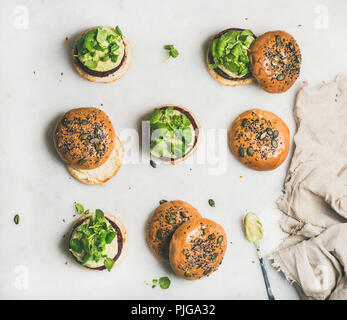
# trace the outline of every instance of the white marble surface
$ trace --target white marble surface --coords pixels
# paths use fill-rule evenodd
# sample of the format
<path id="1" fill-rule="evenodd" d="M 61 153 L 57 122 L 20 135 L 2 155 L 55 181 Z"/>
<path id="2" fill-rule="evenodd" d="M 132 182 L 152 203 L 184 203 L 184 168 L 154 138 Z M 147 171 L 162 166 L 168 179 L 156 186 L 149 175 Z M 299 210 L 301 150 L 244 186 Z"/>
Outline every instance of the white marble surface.
<path id="1" fill-rule="evenodd" d="M 347 47 L 345 40 L 347 1 L 275 1 L 213 1 L 209 0 L 181 1 L 152 0 L 144 1 L 104 1 L 2 0 L 0 6 L 1 47 L 0 54 L 0 125 L 2 136 L 0 143 L 0 299 L 62 298 L 147 299 L 267 299 L 266 292 L 254 248 L 244 239 L 240 226 L 242 215 L 250 209 L 261 217 L 265 230 L 263 245 L 264 254 L 269 253 L 285 235 L 279 229 L 280 212 L 275 208 L 274 200 L 278 197 L 289 161 L 273 172 L 254 172 L 240 165 L 223 143 L 218 157 L 205 160 L 203 144 L 193 162 L 175 166 L 160 166 L 154 169 L 147 164 L 125 164 L 117 176 L 103 187 L 86 186 L 71 178 L 51 146 L 52 127 L 60 114 L 76 106 L 99 106 L 108 113 L 123 141 L 126 150 L 130 148 L 127 129 L 137 129 L 142 116 L 156 106 L 167 103 L 174 103 L 189 107 L 196 114 L 204 129 L 222 129 L 221 138 L 237 114 L 252 107 L 260 107 L 274 112 L 286 121 L 293 136 L 295 125 L 292 112 L 295 93 L 304 79 L 314 86 L 323 80 L 330 81 L 341 71 L 346 71 L 345 54 Z M 204 64 L 204 50 L 207 39 L 213 34 L 228 27 L 250 28 L 258 35 L 269 30 L 282 29 L 294 35 L 303 50 L 303 65 L 300 79 L 289 92 L 279 95 L 268 94 L 255 85 L 233 88 L 221 86 L 209 76 Z M 204 216 L 223 224 L 228 236 L 229 247 L 221 268 L 208 278 L 197 281 L 186 281 L 177 277 L 151 254 L 144 241 L 144 222 L 161 199 L 182 199 L 196 206 Z M 73 204 L 76 200 L 91 209 L 98 208 L 115 215 L 123 221 L 129 233 L 129 251 L 125 261 L 110 273 L 98 273 L 81 270 L 69 257 L 63 235 L 68 234 L 73 220 Z M 119 24 L 133 46 L 133 64 L 125 77 L 113 84 L 93 84 L 81 78 L 72 67 L 70 53 L 72 39 L 81 31 L 91 26 Z M 268 265 L 270 279 L 277 299 L 299 299 L 295 289 L 278 273 Z M 167 274 L 173 282 L 169 290 L 153 289 L 143 283 Z M 179 58 L 163 63 L 166 55 L 161 46 L 172 42 L 180 52 Z M 215 174 L 216 160 L 226 167 Z M 13 215 L 20 214 L 20 225 L 13 224 Z M 207 204 L 209 197 L 217 201 L 214 209 Z M 209 155 L 215 152 L 209 143 Z M 329 25 L 325 25 L 325 9 Z"/>

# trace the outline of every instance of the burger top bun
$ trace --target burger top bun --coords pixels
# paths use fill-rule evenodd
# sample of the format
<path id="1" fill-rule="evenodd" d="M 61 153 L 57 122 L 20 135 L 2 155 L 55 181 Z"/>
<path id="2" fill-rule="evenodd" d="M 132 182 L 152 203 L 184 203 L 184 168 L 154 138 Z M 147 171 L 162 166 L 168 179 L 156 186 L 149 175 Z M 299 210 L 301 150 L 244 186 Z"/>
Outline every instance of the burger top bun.
<path id="1" fill-rule="evenodd" d="M 113 151 L 115 143 L 115 132 L 112 123 L 106 114 L 102 110 L 91 107 L 89 108 L 79 108 L 68 111 L 58 122 L 54 134 L 54 144 L 58 153 L 64 162 L 73 167 L 79 169 L 93 169 L 99 167 L 107 161 Z"/>
<path id="2" fill-rule="evenodd" d="M 261 88 L 270 93 L 281 93 L 287 91 L 294 84 L 300 73 L 301 61 L 301 55 L 299 47 L 295 39 L 289 34 L 283 31 L 270 31 L 257 38 L 252 44 L 249 51 L 250 69 L 253 75 L 258 82 Z"/>

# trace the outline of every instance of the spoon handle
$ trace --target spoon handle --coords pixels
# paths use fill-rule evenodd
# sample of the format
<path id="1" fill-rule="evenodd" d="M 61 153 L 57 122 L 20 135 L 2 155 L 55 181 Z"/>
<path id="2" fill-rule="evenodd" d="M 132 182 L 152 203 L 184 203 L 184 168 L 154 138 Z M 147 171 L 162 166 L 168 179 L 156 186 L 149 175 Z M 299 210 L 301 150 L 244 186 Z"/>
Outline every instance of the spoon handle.
<path id="1" fill-rule="evenodd" d="M 265 283 L 268 296 L 269 300 L 275 300 L 268 277 L 264 261 L 261 255 L 260 248 L 258 245 L 256 248 L 257 252 L 261 267 Z"/>

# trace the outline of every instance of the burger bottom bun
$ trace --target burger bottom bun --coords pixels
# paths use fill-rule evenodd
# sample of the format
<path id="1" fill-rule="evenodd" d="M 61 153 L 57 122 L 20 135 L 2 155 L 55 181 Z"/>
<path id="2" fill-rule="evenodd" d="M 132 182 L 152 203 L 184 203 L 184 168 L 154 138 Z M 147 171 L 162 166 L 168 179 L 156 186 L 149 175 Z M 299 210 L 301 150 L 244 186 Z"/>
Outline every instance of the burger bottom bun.
<path id="1" fill-rule="evenodd" d="M 122 222 L 116 217 L 112 215 L 106 213 L 105 212 L 104 217 L 116 224 L 120 230 L 122 234 L 123 241 L 123 245 L 121 253 L 114 265 L 113 268 L 121 263 L 124 259 L 126 255 L 128 247 L 128 239 L 127 232 Z M 83 220 L 88 218 L 94 214 L 95 213 L 89 213 L 78 218 L 73 224 L 73 229 L 71 234 L 71 236 L 76 226 Z M 106 268 L 101 270 L 97 269 L 89 268 L 84 266 L 80 263 L 75 260 L 77 259 L 73 259 L 78 265 L 84 269 L 91 271 L 97 271 L 102 272 L 107 270 Z"/>
<path id="2" fill-rule="evenodd" d="M 98 185 L 102 184 L 106 182 L 116 175 L 121 167 L 124 156 L 124 150 L 122 146 L 121 142 L 117 136 L 115 136 L 115 146 L 108 160 L 102 165 L 96 168 L 87 170 L 88 169 L 78 169 L 71 166 L 67 164 L 67 169 L 72 176 L 81 182 L 86 184 L 93 185 Z"/>
<path id="3" fill-rule="evenodd" d="M 110 83 L 115 81 L 119 79 L 126 73 L 130 66 L 132 58 L 132 50 L 130 45 L 126 38 L 123 35 L 122 38 L 124 43 L 125 51 L 125 59 L 123 63 L 120 68 L 113 73 L 107 76 L 103 77 L 99 77 L 92 75 L 89 74 L 82 69 L 77 63 L 75 57 L 73 60 L 74 65 L 78 73 L 84 78 L 92 82 L 103 83 Z M 78 39 L 77 39 L 73 47 L 73 53 L 74 55 L 75 46 Z"/>
<path id="4" fill-rule="evenodd" d="M 207 69 L 211 76 L 221 84 L 224 85 L 233 87 L 243 85 L 248 85 L 254 82 L 255 82 L 255 78 L 252 76 L 248 78 L 244 79 L 236 80 L 231 80 L 223 77 L 217 73 L 216 74 L 215 70 L 210 67 L 209 56 L 209 52 L 210 44 L 206 53 L 206 60 L 205 58 Z"/>

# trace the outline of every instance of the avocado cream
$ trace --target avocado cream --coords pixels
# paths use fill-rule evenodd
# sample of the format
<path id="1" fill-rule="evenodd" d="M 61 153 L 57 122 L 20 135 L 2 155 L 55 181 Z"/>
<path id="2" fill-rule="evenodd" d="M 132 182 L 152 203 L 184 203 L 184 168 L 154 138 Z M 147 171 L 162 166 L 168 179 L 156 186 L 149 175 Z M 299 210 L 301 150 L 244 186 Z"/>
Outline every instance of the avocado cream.
<path id="1" fill-rule="evenodd" d="M 249 64 L 248 51 L 255 38 L 254 34 L 249 30 L 230 29 L 214 39 L 211 44 L 210 53 L 213 59 L 213 63 L 209 65 L 213 69 L 219 69 L 232 78 L 241 78 L 249 73 Z"/>
<path id="2" fill-rule="evenodd" d="M 89 31 L 81 38 L 77 42 L 75 56 L 84 66 L 92 70 L 100 72 L 105 72 L 116 68 L 122 61 L 125 51 L 124 43 L 119 29 L 108 27 L 98 27 Z"/>
<path id="3" fill-rule="evenodd" d="M 194 128 L 188 117 L 182 112 L 176 108 L 170 106 L 165 108 L 155 109 L 149 118 L 151 133 L 150 153 L 156 157 L 161 158 L 180 159 L 194 146 L 195 136 Z"/>
<path id="4" fill-rule="evenodd" d="M 246 214 L 243 220 L 243 226 L 246 239 L 251 242 L 255 244 L 257 247 L 260 241 L 263 237 L 263 229 L 261 223 L 259 219 L 256 215 L 252 213 L 247 213 L 249 214 Z"/>

